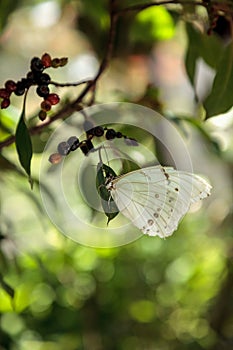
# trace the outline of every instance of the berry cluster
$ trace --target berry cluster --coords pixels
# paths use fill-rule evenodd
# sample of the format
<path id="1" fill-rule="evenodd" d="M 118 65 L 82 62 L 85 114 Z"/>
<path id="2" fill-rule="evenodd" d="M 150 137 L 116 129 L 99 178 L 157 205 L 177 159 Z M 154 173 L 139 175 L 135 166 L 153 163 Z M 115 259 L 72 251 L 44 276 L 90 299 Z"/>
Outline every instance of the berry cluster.
<path id="1" fill-rule="evenodd" d="M 105 138 L 108 140 L 112 140 L 116 138 L 124 138 L 125 141 L 128 145 L 137 146 L 138 144 L 136 140 L 132 138 L 130 138 L 118 131 L 113 130 L 115 129 L 99 126 L 94 126 L 91 121 L 87 120 L 86 119 L 83 126 L 87 136 L 87 138 L 100 137 L 104 135 L 105 132 Z"/>
<path id="2" fill-rule="evenodd" d="M 10 104 L 10 97 L 13 92 L 17 96 L 22 96 L 32 85 L 37 86 L 36 93 L 44 99 L 41 103 L 41 110 L 39 113 L 39 118 L 43 121 L 46 117 L 48 112 L 52 106 L 57 104 L 60 100 L 59 96 L 54 93 L 50 93 L 49 84 L 52 84 L 50 76 L 46 73 L 44 73 L 44 70 L 51 67 L 54 68 L 63 67 L 67 63 L 68 59 L 64 57 L 62 58 L 56 58 L 52 59 L 48 53 L 44 53 L 41 58 L 37 57 L 32 58 L 30 64 L 30 70 L 27 74 L 26 77 L 16 82 L 9 80 L 5 82 L 5 87 L 0 89 L 0 98 L 2 98 L 1 107 L 2 109 L 7 108 Z"/>
<path id="3" fill-rule="evenodd" d="M 80 142 L 76 136 L 72 136 L 66 141 L 59 143 L 57 147 L 57 153 L 50 155 L 49 160 L 52 164 L 59 164 L 63 156 L 67 156 L 71 151 L 75 151 L 78 148 L 80 148 L 84 155 L 89 155 L 87 154 L 95 148 L 91 140 L 95 137 L 100 137 L 104 135 L 107 140 L 112 140 L 116 138 L 124 138 L 127 145 L 132 146 L 137 146 L 138 144 L 136 140 L 132 138 L 129 138 L 125 135 L 120 132 L 115 131 L 114 129 L 100 126 L 94 126 L 90 121 L 86 120 L 83 125 L 86 133 L 87 138 Z"/>

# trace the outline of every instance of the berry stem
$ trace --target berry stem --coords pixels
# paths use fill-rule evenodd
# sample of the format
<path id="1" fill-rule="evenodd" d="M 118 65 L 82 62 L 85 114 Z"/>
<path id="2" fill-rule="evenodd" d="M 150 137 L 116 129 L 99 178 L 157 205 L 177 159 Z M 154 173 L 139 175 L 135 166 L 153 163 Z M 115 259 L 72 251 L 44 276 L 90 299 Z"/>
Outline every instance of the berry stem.
<path id="1" fill-rule="evenodd" d="M 62 87 L 77 86 L 87 83 L 89 83 L 93 81 L 93 79 L 86 79 L 78 82 L 70 83 L 61 83 L 53 81 L 51 81 L 48 83 L 58 87 Z"/>

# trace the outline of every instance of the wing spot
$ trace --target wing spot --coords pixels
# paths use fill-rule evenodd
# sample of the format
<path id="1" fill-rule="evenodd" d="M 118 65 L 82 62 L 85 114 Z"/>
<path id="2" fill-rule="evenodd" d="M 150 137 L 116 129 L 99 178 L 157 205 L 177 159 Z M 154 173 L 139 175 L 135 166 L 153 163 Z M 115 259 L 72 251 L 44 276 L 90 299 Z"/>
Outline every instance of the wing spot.
<path id="1" fill-rule="evenodd" d="M 161 209 L 160 207 L 158 208 L 157 209 L 158 212 L 162 210 Z"/>
<path id="2" fill-rule="evenodd" d="M 151 226 L 154 224 L 154 221 L 151 219 L 148 220 L 148 225 Z"/>
<path id="3" fill-rule="evenodd" d="M 167 180 L 169 180 L 169 174 L 167 173 L 166 172 L 164 168 L 162 168 L 162 170 Z"/>
<path id="4" fill-rule="evenodd" d="M 178 193 L 179 190 L 176 186 L 175 191 L 177 191 Z"/>
<path id="5" fill-rule="evenodd" d="M 159 198 L 159 194 L 157 192 L 155 195 L 155 198 Z"/>
<path id="6" fill-rule="evenodd" d="M 171 207 L 170 212 L 173 212 L 173 209 Z"/>
<path id="7" fill-rule="evenodd" d="M 157 213 L 155 213 L 153 214 L 155 218 L 158 218 L 159 216 L 159 214 Z"/>

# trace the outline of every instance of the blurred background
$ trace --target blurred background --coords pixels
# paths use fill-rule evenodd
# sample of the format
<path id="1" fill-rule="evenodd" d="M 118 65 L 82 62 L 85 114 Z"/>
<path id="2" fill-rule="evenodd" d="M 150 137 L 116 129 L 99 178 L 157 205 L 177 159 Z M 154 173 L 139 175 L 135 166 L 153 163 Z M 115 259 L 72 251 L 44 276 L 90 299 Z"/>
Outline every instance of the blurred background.
<path id="1" fill-rule="evenodd" d="M 99 249 L 83 246 L 66 237 L 51 223 L 44 210 L 37 181 L 32 192 L 26 177 L 20 168 L 14 145 L 2 148 L 0 162 L 0 329 L 0 350 L 103 350 L 132 350 L 232 349 L 233 343 L 233 236 L 232 203 L 233 145 L 232 139 L 233 117 L 232 111 L 209 119 L 204 123 L 200 123 L 200 107 L 195 101 L 195 94 L 185 72 L 185 54 L 187 46 L 187 38 L 183 13 L 174 7 L 152 7 L 137 14 L 129 12 L 119 18 L 114 45 L 114 54 L 106 71 L 100 79 L 96 91 L 96 103 L 127 101 L 146 106 L 156 110 L 171 120 L 184 138 L 192 160 L 194 171 L 208 176 L 213 188 L 211 197 L 196 207 L 186 216 L 173 236 L 165 240 L 145 236 L 123 247 Z M 52 57 L 69 57 L 69 63 L 64 67 L 50 72 L 54 81 L 71 82 L 91 78 L 95 75 L 106 51 L 109 25 L 108 2 L 104 0 L 46 1 L 9 0 L 0 2 L 0 83 L 2 87 L 7 79 L 18 80 L 28 72 L 31 58 L 49 52 Z M 10 107 L 0 111 L 0 142 L 13 134 L 21 112 L 23 98 L 14 96 Z M 43 151 L 49 136 L 62 121 L 58 120 L 32 139 L 33 145 L 32 176 L 38 180 Z M 196 88 L 200 96 L 205 96 L 213 81 L 214 71 L 200 60 Z M 34 91 L 29 92 L 26 111 L 28 123 L 34 125 L 40 102 Z M 64 104 L 75 99 L 81 91 L 80 87 L 55 88 Z M 135 135 L 146 144 L 151 144 L 151 137 L 135 131 Z M 152 149 L 158 158 L 166 161 L 158 145 L 152 145 Z M 134 5 L 140 1 L 126 1 L 124 5 Z M 201 21 L 205 21 L 205 13 L 199 12 Z"/>

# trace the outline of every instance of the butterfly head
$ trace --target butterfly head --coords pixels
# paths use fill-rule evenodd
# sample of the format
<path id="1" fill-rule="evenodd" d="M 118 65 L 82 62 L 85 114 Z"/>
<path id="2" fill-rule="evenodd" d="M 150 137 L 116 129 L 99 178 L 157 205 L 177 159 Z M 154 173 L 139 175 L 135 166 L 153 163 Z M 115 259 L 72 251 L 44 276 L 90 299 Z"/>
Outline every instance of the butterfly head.
<path id="1" fill-rule="evenodd" d="M 113 189 L 114 189 L 114 185 L 113 180 L 114 179 L 111 175 L 110 177 L 106 179 L 106 181 L 105 185 L 107 190 L 109 191 Z"/>

